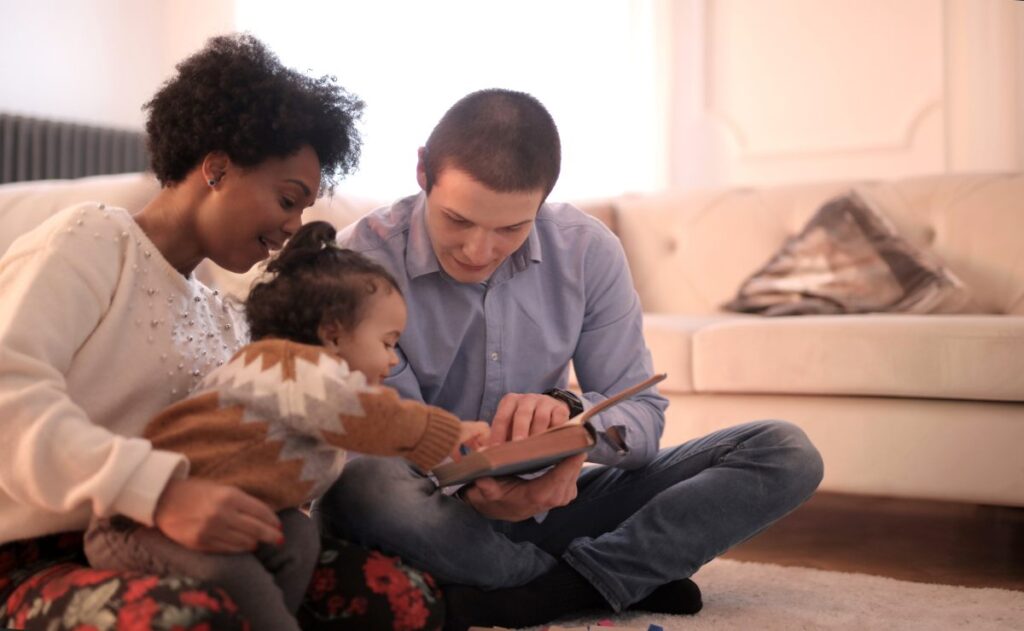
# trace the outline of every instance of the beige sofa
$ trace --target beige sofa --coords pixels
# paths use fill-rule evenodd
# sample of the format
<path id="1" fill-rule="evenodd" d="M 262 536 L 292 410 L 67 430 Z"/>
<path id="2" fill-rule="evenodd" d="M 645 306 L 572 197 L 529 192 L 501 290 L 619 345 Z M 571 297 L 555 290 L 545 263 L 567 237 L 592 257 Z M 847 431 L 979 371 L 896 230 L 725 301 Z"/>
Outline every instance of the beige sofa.
<path id="1" fill-rule="evenodd" d="M 977 315 L 913 315 L 807 316 L 772 318 L 721 313 L 717 307 L 732 297 L 744 278 L 766 261 L 828 199 L 851 189 L 851 182 L 693 193 L 628 196 L 614 201 L 618 227 L 647 316 L 645 329 L 656 367 L 671 374 L 663 390 L 671 399 L 665 436 L 667 444 L 750 418 L 781 418 L 793 421 L 805 429 L 822 453 L 826 466 L 822 488 L 848 492 L 944 499 L 1024 506 L 1024 174 L 942 176 L 863 184 L 857 188 L 885 212 L 903 236 L 917 246 L 930 247 L 969 287 Z"/>
<path id="2" fill-rule="evenodd" d="M 609 224 L 621 237 L 646 314 L 645 329 L 657 369 L 670 374 L 661 391 L 671 399 L 664 444 L 674 444 L 721 427 L 751 419 L 784 418 L 802 426 L 821 450 L 827 467 L 822 489 L 869 494 L 930 498 L 1024 506 L 1024 256 L 1024 175 L 964 175 L 857 184 L 860 191 L 879 205 L 913 244 L 932 248 L 970 287 L 977 315 L 913 315 L 813 316 L 772 318 L 724 313 L 717 308 L 732 296 L 744 278 L 768 259 L 790 234 L 794 234 L 824 201 L 851 188 L 852 182 L 698 192 L 631 195 L 579 204 Z M 14 237 L 68 204 L 89 199 L 137 209 L 156 191 L 156 183 L 144 174 L 0 186 L 0 253 Z M 328 219 L 342 228 L 372 208 L 376 202 L 339 196 L 320 200 L 306 217 Z M 249 280 L 204 265 L 196 274 L 227 291 L 243 295 Z"/>

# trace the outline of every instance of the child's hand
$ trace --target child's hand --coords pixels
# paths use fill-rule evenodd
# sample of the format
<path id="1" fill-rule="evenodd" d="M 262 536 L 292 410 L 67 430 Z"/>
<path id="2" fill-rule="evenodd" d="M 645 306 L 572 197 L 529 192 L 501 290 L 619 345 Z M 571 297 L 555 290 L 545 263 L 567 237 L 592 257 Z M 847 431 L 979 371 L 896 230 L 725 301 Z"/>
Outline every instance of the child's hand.
<path id="1" fill-rule="evenodd" d="M 460 434 L 459 441 L 460 445 L 465 445 L 471 450 L 476 450 L 482 447 L 484 443 L 484 439 L 490 434 L 490 427 L 488 423 L 481 421 L 462 421 L 460 428 Z M 460 446 L 456 446 L 451 453 L 452 459 L 458 461 L 461 457 Z"/>

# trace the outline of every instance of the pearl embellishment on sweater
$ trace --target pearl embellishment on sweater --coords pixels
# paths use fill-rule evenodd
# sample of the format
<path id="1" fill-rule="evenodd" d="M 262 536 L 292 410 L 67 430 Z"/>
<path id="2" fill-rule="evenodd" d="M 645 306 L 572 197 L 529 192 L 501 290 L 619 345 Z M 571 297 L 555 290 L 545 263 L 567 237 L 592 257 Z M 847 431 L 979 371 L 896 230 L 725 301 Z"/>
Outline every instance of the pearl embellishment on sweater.
<path id="1" fill-rule="evenodd" d="M 120 252 L 126 268 L 131 270 L 130 278 L 137 295 L 131 298 L 125 308 L 138 317 L 133 319 L 135 327 L 147 327 L 145 332 L 140 331 L 166 368 L 177 364 L 177 370 L 167 370 L 168 403 L 175 401 L 197 386 L 204 375 L 224 364 L 243 343 L 244 329 L 236 332 L 233 323 L 238 314 L 232 311 L 218 290 L 210 289 L 191 277 L 183 280 L 134 224 L 128 228 L 121 211 L 112 212 L 103 203 L 88 207 L 79 207 L 65 231 L 71 240 L 90 233 L 94 239 L 109 239 Z M 162 294 L 165 300 L 157 301 L 157 296 Z M 80 226 L 90 230 L 76 230 Z"/>

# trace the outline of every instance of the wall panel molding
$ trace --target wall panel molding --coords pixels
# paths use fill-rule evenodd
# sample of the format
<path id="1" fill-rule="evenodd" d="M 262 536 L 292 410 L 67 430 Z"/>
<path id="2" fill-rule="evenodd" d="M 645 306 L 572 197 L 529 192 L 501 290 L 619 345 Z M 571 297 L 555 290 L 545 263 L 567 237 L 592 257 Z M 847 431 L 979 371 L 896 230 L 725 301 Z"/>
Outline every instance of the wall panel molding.
<path id="1" fill-rule="evenodd" d="M 1023 150 L 1021 128 L 1024 12 L 1019 3 L 1000 0 L 861 0 L 765 0 L 756 4 L 739 0 L 679 0 L 671 18 L 675 35 L 671 163 L 673 185 L 683 188 L 832 179 L 899 177 L 948 171 L 1020 169 Z"/>

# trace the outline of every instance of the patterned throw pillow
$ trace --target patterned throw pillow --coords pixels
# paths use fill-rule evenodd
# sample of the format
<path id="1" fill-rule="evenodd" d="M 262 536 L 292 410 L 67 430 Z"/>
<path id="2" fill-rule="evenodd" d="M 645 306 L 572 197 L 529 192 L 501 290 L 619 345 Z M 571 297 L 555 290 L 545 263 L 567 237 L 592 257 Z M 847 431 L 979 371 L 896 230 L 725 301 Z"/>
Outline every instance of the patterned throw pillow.
<path id="1" fill-rule="evenodd" d="M 799 234 L 789 239 L 769 261 L 742 284 L 735 298 L 722 307 L 727 310 L 772 316 L 880 312 L 925 313 L 962 311 L 970 299 L 964 283 L 930 253 L 918 249 L 897 234 L 891 223 L 854 191 L 828 202 L 813 216 Z"/>

